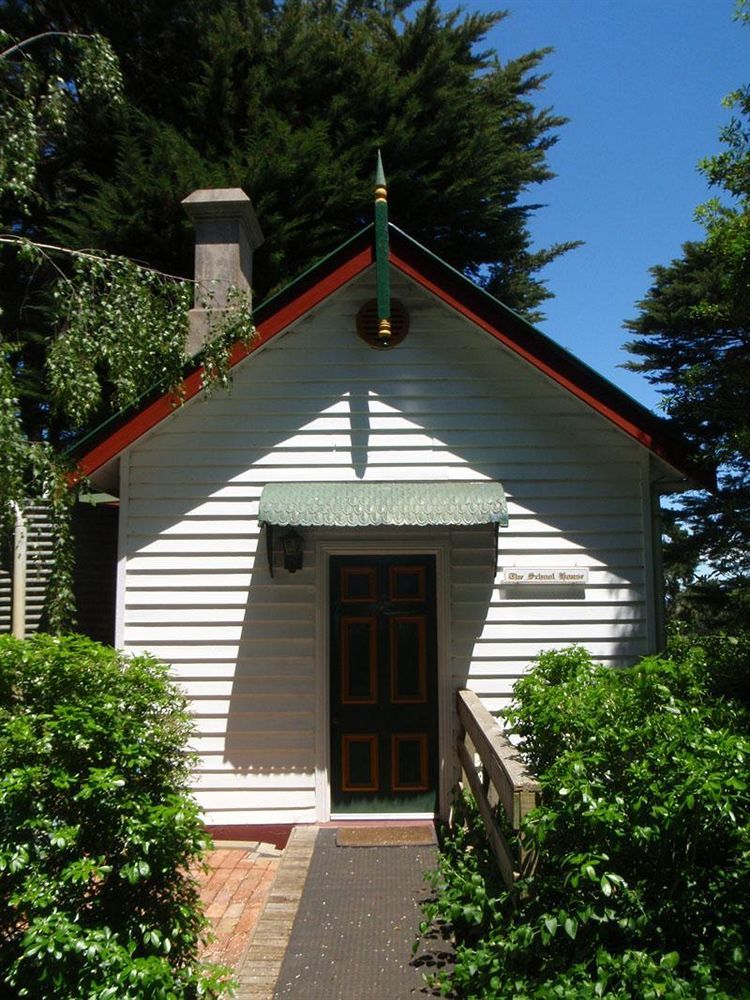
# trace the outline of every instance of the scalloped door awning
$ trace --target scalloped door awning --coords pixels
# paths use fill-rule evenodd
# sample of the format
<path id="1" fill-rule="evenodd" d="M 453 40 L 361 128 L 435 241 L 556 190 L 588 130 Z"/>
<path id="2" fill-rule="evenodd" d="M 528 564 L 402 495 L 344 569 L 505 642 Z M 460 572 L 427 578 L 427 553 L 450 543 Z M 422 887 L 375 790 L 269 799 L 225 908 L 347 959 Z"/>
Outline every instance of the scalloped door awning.
<path id="1" fill-rule="evenodd" d="M 507 503 L 502 484 L 483 480 L 479 482 L 294 482 L 269 484 L 264 487 L 260 500 L 259 523 L 280 526 L 361 527 L 380 526 L 444 526 L 490 524 L 506 527 L 508 523 Z"/>

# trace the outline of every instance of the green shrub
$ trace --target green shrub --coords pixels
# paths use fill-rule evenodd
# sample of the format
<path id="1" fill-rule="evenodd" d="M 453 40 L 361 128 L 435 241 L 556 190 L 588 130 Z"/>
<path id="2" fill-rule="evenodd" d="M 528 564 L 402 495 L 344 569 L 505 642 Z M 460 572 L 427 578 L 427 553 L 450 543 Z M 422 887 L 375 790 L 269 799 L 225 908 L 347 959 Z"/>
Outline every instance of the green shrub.
<path id="1" fill-rule="evenodd" d="M 189 872 L 207 846 L 198 811 L 185 786 L 191 761 L 184 748 L 191 729 L 183 698 L 167 680 L 166 669 L 147 655 L 128 660 L 115 651 L 78 636 L 55 637 L 40 634 L 22 642 L 7 636 L 0 638 L 0 981 L 6 988 L 2 995 L 54 1000 L 135 1000 L 221 996 L 222 971 L 199 965 L 196 954 L 207 923 L 200 910 L 197 886 Z"/>
<path id="2" fill-rule="evenodd" d="M 539 849 L 538 869 L 511 893 L 503 891 L 481 893 L 474 877 L 486 884 L 482 850 L 459 854 L 451 837 L 441 859 L 442 891 L 427 917 L 452 919 L 466 900 L 475 926 L 456 925 L 459 945 L 452 985 L 466 998 L 553 998 L 750 997 L 748 934 L 750 923 L 750 823 L 748 715 L 739 703 L 713 695 L 711 668 L 704 651 L 684 654 L 680 663 L 649 657 L 628 671 L 595 666 L 584 649 L 541 655 L 536 669 L 516 684 L 515 705 L 507 717 L 544 789 L 544 804 L 528 816 L 524 830 L 525 844 Z"/>
<path id="3" fill-rule="evenodd" d="M 668 653 L 671 658 L 678 662 L 689 661 L 704 672 L 708 688 L 714 694 L 739 700 L 750 709 L 750 632 L 742 630 L 730 635 L 721 633 L 698 635 L 686 628 L 674 627 L 669 639 Z"/>

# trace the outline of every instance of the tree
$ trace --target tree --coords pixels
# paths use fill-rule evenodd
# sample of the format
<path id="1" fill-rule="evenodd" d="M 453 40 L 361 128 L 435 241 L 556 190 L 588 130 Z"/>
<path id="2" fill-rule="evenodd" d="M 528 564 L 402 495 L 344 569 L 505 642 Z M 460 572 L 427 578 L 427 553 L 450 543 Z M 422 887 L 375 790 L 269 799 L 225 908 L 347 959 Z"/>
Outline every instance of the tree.
<path id="1" fill-rule="evenodd" d="M 102 391 L 98 378 L 91 379 L 91 370 L 107 354 L 102 334 L 118 314 L 112 298 L 128 290 L 130 315 L 144 312 L 136 307 L 137 288 L 144 289 L 151 308 L 167 293 L 168 307 L 161 310 L 159 331 L 175 309 L 174 295 L 180 283 L 155 281 L 156 276 L 121 262 L 105 262 L 101 255 L 50 246 L 48 209 L 55 192 L 50 166 L 69 153 L 69 145 L 83 118 L 100 116 L 102 107 L 115 112 L 123 103 L 119 63 L 109 43 L 100 35 L 58 29 L 42 30 L 19 41 L 0 31 L 0 121 L 4 139 L 0 161 L 0 215 L 6 280 L 3 284 L 3 360 L 11 364 L 16 396 L 20 403 L 23 430 L 30 441 L 44 441 L 53 445 L 63 443 L 65 425 L 96 409 L 90 400 Z M 160 357 L 149 374 L 152 382 L 175 352 L 169 337 L 156 332 L 156 347 L 151 350 Z M 114 402 L 123 394 L 123 381 L 133 377 L 110 347 Z M 120 350 L 132 370 L 131 358 L 146 349 L 122 328 Z M 61 325 L 64 329 L 56 378 L 49 384 L 47 361 L 56 352 L 53 336 Z M 97 325 L 96 350 L 87 350 L 82 327 Z M 146 328 L 140 336 L 141 341 L 154 341 L 154 330 Z M 70 348 L 76 346 L 76 372 L 70 370 Z M 39 289 L 51 290 L 51 295 L 39 295 Z M 55 381 L 64 391 L 55 392 Z"/>
<path id="2" fill-rule="evenodd" d="M 286 283 L 369 220 L 374 153 L 381 145 L 389 176 L 392 219 L 515 308 L 532 316 L 548 293 L 537 273 L 571 243 L 532 252 L 527 220 L 539 205 L 523 203 L 528 189 L 551 176 L 545 155 L 564 119 L 532 104 L 545 79 L 538 71 L 544 50 L 501 63 L 494 50 L 479 51 L 483 35 L 504 15 L 443 13 L 435 0 L 416 6 L 408 0 L 285 0 L 224 0 L 220 3 L 138 0 L 124 8 L 101 2 L 0 0 L 0 8 L 13 35 L 27 37 L 43 27 L 104 35 L 110 40 L 122 66 L 125 100 L 118 105 L 81 107 L 75 122 L 39 168 L 39 200 L 35 218 L 21 217 L 19 227 L 73 247 L 93 247 L 147 263 L 169 274 L 190 274 L 192 236 L 179 201 L 196 186 L 239 185 L 252 195 L 267 238 L 255 261 L 256 297 Z M 7 325 L 18 330 L 29 313 L 28 273 L 13 281 L 14 301 L 6 307 Z M 46 327 L 36 316 L 26 339 Z M 33 280 L 31 302 L 44 282 L 42 274 Z M 186 84 L 186 65 L 195 76 Z"/>
<path id="3" fill-rule="evenodd" d="M 145 268 L 127 259 L 47 244 L 39 239 L 40 224 L 34 210 L 44 203 L 39 186 L 44 171 L 89 103 L 103 99 L 113 108 L 122 103 L 119 64 L 109 44 L 100 36 L 50 29 L 17 41 L 0 30 L 0 121 L 4 140 L 0 156 L 0 217 L 5 229 L 0 242 L 6 252 L 6 272 L 21 280 L 22 303 L 26 304 L 27 287 L 41 273 L 46 283 L 53 277 L 46 307 L 62 329 L 52 342 L 38 326 L 24 328 L 25 309 L 10 311 L 19 322 L 12 340 L 0 337 L 0 440 L 4 449 L 0 476 L 0 524 L 14 518 L 26 496 L 42 496 L 51 503 L 54 545 L 53 587 L 48 597 L 48 620 L 54 629 L 70 622 L 72 558 L 69 511 L 73 498 L 59 451 L 74 428 L 82 426 L 109 403 L 120 406 L 135 399 L 143 387 L 161 381 L 168 387 L 177 384 L 182 369 L 188 309 L 193 297 L 192 282 Z M 206 380 L 225 381 L 229 343 L 252 336 L 253 330 L 245 299 L 236 295 L 233 315 L 214 325 L 214 336 L 204 349 Z M 29 54 L 39 48 L 51 48 L 40 61 Z"/>
<path id="4" fill-rule="evenodd" d="M 533 254 L 526 222 L 538 205 L 521 203 L 529 187 L 551 177 L 544 158 L 563 119 L 531 103 L 546 78 L 537 71 L 546 49 L 501 63 L 495 51 L 477 49 L 486 33 L 504 14 L 443 14 L 435 0 L 416 6 L 411 0 L 285 1 L 242 0 L 217 4 L 209 18 L 202 3 L 181 4 L 184 17 L 195 20 L 202 46 L 194 56 L 199 69 L 192 87 L 184 87 L 184 57 L 173 60 L 168 42 L 158 92 L 173 95 L 156 106 L 150 98 L 130 99 L 136 114 L 121 121 L 113 148 L 114 170 L 91 173 L 92 191 L 80 210 L 74 232 L 89 239 L 115 229 L 121 242 L 108 248 L 130 255 L 135 241 L 142 248 L 143 223 L 125 221 L 147 209 L 170 223 L 155 266 L 178 273 L 185 269 L 186 232 L 178 203 L 185 190 L 164 190 L 164 180 L 210 182 L 227 178 L 248 188 L 269 238 L 258 259 L 259 294 L 290 279 L 368 219 L 375 147 L 381 145 L 388 171 L 393 218 L 459 268 L 481 278 L 513 308 L 532 312 L 549 293 L 535 276 L 564 246 Z M 124 66 L 126 94 L 145 93 L 139 66 L 129 75 L 130 55 L 117 49 Z M 106 31 L 99 16 L 85 29 Z M 133 4 L 127 18 L 154 4 Z"/>
<path id="5" fill-rule="evenodd" d="M 723 151 L 701 162 L 700 169 L 721 195 L 700 208 L 697 215 L 707 230 L 704 241 L 684 244 L 682 258 L 652 269 L 654 283 L 639 307 L 640 315 L 625 325 L 638 336 L 625 347 L 638 358 L 627 366 L 643 373 L 664 392 L 665 408 L 709 468 L 718 464 L 718 490 L 685 494 L 676 509 L 684 530 L 675 536 L 671 552 L 676 563 L 708 566 L 715 579 L 701 580 L 696 569 L 691 582 L 697 584 L 680 603 L 688 618 L 701 619 L 699 607 L 705 597 L 713 624 L 735 625 L 745 621 L 750 591 L 750 87 L 742 87 L 725 100 L 735 114 L 721 134 Z M 716 586 L 723 587 L 724 613 L 716 613 Z"/>
<path id="6" fill-rule="evenodd" d="M 179 201 L 194 188 L 237 185 L 251 192 L 267 238 L 254 267 L 258 298 L 285 284 L 370 220 L 374 151 L 381 145 L 388 168 L 392 219 L 517 310 L 533 318 L 548 293 L 538 275 L 545 264 L 575 244 L 566 243 L 532 251 L 528 219 L 541 206 L 526 201 L 529 189 L 551 177 L 545 158 L 564 119 L 533 103 L 546 78 L 538 70 L 546 49 L 502 62 L 495 51 L 480 49 L 485 33 L 505 15 L 444 13 L 436 0 L 248 0 L 136 0 L 124 6 L 96 0 L 0 0 L 0 23 L 6 51 L 0 59 L 0 88 L 19 139 L 22 185 L 10 169 L 0 174 L 0 216 L 5 232 L 0 261 L 0 352 L 14 389 L 5 398 L 5 424 L 20 422 L 21 437 L 57 453 L 90 427 L 158 381 L 174 384 L 181 370 L 190 286 L 178 278 L 192 271 L 192 233 Z M 215 370 L 222 378 L 221 349 L 230 335 L 253 330 L 246 310 L 220 340 Z M 87 45 L 112 60 L 93 74 L 87 70 Z"/>
<path id="7" fill-rule="evenodd" d="M 745 944 L 750 908 L 750 804 L 745 777 L 750 756 L 750 712 L 733 694 L 746 695 L 747 644 L 720 637 L 707 643 L 675 642 L 668 657 L 648 657 L 623 670 L 597 664 L 581 647 L 545 652 L 514 687 L 514 704 L 504 714 L 521 757 L 542 785 L 541 805 L 527 814 L 512 848 L 522 845 L 534 861 L 510 890 L 501 885 L 476 804 L 460 799 L 441 847 L 435 899 L 424 908 L 429 920 L 450 925 L 456 946 L 453 967 L 440 976 L 444 993 L 464 1000 L 538 998 L 581 1000 L 663 997 L 678 1000 L 746 998 L 750 956 Z"/>

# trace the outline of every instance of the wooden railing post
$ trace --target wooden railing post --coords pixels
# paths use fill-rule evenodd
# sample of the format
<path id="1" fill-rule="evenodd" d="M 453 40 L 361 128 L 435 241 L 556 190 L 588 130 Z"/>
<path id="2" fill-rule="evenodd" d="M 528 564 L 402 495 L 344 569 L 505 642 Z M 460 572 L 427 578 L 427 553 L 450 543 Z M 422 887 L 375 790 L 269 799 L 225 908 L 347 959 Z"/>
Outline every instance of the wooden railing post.
<path id="1" fill-rule="evenodd" d="M 494 789 L 507 818 L 513 829 L 518 831 L 525 815 L 539 804 L 541 796 L 541 786 L 527 768 L 499 725 L 474 692 L 464 689 L 457 691 L 457 707 L 460 729 L 457 751 L 462 770 L 478 806 L 493 853 L 506 886 L 510 889 L 520 874 L 528 872 L 536 860 L 522 848 L 519 857 L 514 857 L 496 820 L 489 796 L 490 787 Z M 475 755 L 481 760 L 481 776 L 475 760 Z M 467 747 L 467 740 L 473 750 Z"/>

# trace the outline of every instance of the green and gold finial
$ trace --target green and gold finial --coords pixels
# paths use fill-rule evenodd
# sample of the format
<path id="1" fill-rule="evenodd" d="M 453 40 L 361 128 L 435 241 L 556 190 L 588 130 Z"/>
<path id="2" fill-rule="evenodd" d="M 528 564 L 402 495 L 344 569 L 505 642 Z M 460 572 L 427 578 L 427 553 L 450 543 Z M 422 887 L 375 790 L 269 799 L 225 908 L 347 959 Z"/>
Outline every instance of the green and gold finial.
<path id="1" fill-rule="evenodd" d="M 390 314 L 391 310 L 389 280 L 389 265 L 387 188 L 380 150 L 378 150 L 375 183 L 375 253 L 378 321 L 378 337 L 383 346 L 387 346 L 391 336 Z"/>
<path id="2" fill-rule="evenodd" d="M 375 183 L 375 198 L 376 202 L 387 202 L 387 194 L 386 181 L 382 161 L 380 149 L 378 149 Z"/>

